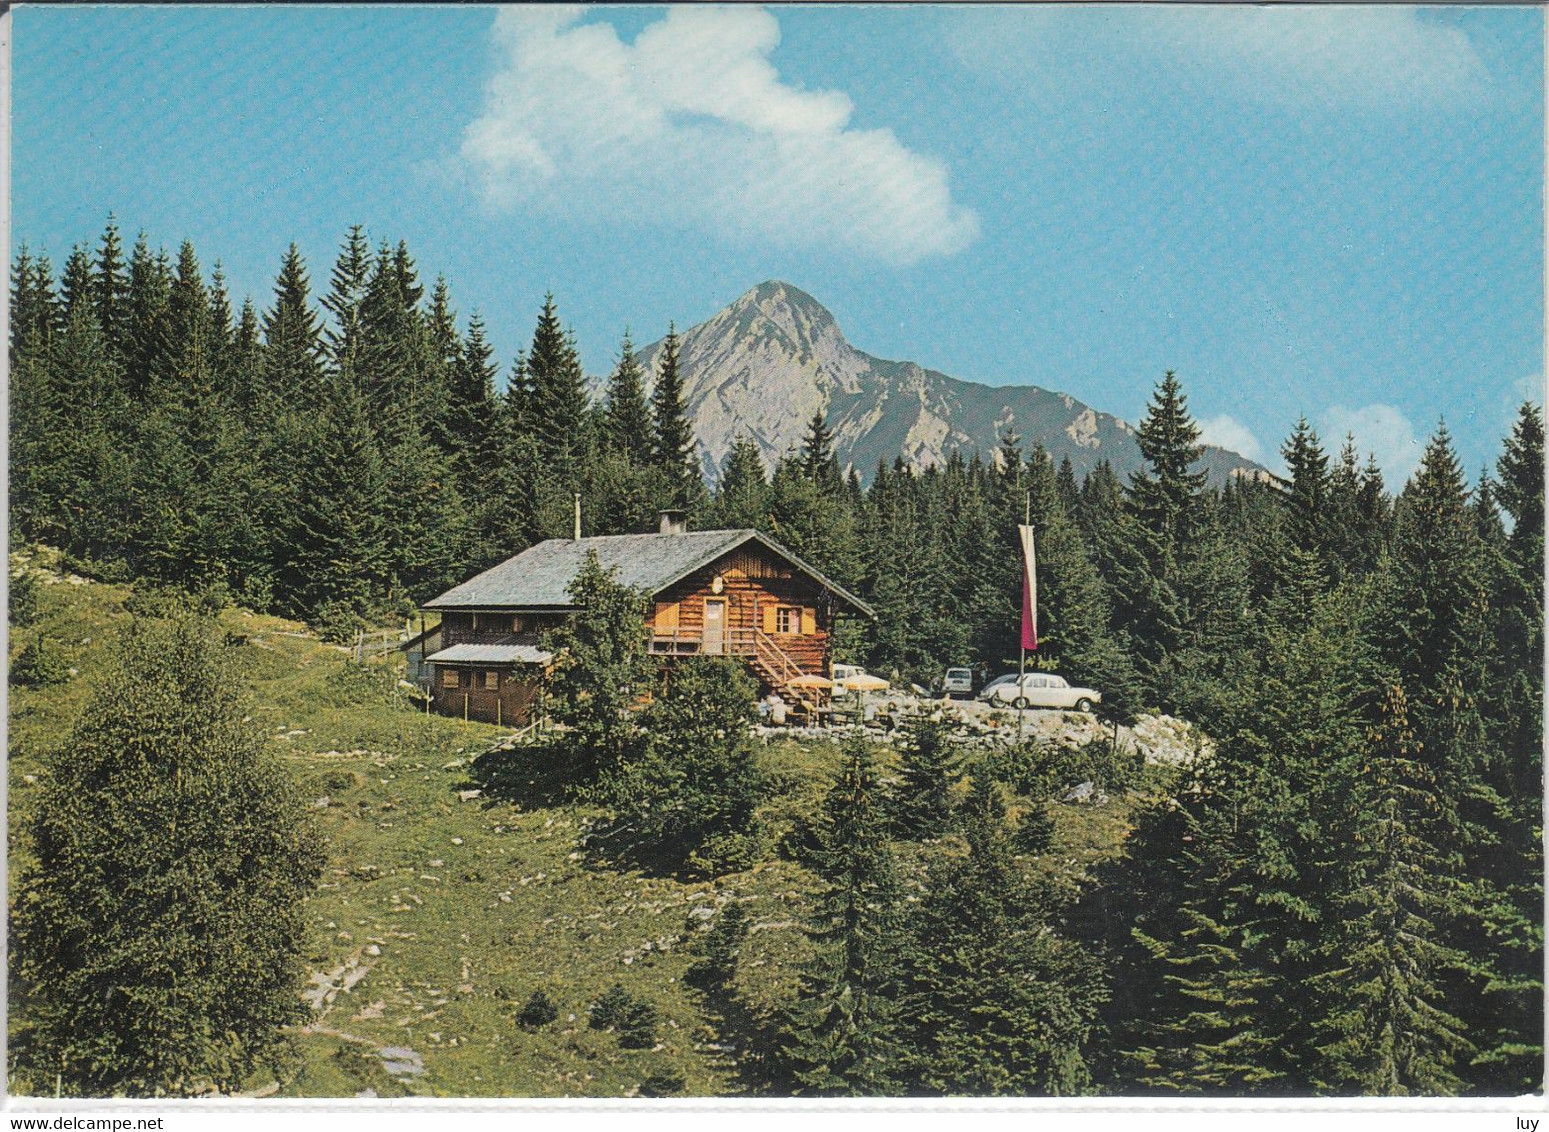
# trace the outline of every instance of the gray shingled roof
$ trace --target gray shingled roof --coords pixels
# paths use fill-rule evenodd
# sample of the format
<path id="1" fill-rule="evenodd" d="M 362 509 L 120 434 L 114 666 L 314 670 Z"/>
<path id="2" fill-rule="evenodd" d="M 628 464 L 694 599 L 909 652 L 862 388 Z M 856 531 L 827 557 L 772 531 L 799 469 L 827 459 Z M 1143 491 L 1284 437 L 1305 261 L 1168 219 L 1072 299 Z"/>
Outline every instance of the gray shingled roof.
<path id="1" fill-rule="evenodd" d="M 616 569 L 616 581 L 653 595 L 747 541 L 756 540 L 796 566 L 860 612 L 873 617 L 871 608 L 771 539 L 752 529 L 650 534 L 590 537 L 577 540 L 553 539 L 542 542 L 438 596 L 423 607 L 432 610 L 479 609 L 572 609 L 567 587 L 583 565 L 588 551 L 595 551 L 603 570 Z"/>
<path id="2" fill-rule="evenodd" d="M 460 663 L 485 663 L 508 664 L 516 663 L 545 664 L 552 660 L 551 653 L 530 645 L 484 645 L 463 643 L 452 646 L 427 657 L 425 663 L 455 664 Z"/>

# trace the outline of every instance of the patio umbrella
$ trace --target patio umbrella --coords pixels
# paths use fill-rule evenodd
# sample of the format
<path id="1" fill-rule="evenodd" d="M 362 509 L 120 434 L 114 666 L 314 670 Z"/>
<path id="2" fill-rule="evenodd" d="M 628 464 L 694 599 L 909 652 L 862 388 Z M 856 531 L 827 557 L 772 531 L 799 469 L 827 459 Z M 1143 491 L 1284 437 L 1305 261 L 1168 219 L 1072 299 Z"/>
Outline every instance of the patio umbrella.
<path id="1" fill-rule="evenodd" d="M 890 686 L 890 681 L 868 674 L 856 674 L 841 681 L 841 686 L 849 690 L 857 692 L 865 692 L 887 690 Z"/>
<path id="2" fill-rule="evenodd" d="M 787 682 L 787 686 L 798 688 L 823 689 L 830 688 L 834 685 L 829 679 L 813 674 L 806 674 L 794 678 Z"/>

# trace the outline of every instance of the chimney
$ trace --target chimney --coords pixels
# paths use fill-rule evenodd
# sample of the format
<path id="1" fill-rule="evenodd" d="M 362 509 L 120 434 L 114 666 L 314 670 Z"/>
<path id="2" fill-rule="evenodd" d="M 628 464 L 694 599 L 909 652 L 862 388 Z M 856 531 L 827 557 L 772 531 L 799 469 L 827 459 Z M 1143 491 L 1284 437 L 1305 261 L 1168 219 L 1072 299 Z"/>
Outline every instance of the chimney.
<path id="1" fill-rule="evenodd" d="M 581 495 L 578 491 L 574 496 L 574 541 L 581 541 Z"/>
<path id="2" fill-rule="evenodd" d="M 660 522 L 659 533 L 663 535 L 670 535 L 683 534 L 687 532 L 686 512 L 682 510 L 662 510 L 660 514 Z"/>

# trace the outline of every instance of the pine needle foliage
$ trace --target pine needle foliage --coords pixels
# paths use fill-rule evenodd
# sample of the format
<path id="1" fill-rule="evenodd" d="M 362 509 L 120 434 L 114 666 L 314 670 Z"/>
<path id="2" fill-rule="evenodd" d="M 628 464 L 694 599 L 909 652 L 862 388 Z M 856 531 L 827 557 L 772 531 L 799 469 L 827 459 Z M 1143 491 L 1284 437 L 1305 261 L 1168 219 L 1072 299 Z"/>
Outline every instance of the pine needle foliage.
<path id="1" fill-rule="evenodd" d="M 18 887 L 12 923 L 16 975 L 27 1005 L 25 1024 L 15 1040 L 38 1092 L 59 1082 L 71 1095 L 173 1096 L 232 1089 L 283 1053 L 283 1028 L 305 1017 L 299 992 L 305 932 L 301 901 L 319 876 L 323 851 L 289 780 L 248 721 L 230 662 L 205 623 L 187 616 L 165 623 L 136 622 L 125 632 L 116 662 L 58 756 L 36 820 L 37 865 Z"/>

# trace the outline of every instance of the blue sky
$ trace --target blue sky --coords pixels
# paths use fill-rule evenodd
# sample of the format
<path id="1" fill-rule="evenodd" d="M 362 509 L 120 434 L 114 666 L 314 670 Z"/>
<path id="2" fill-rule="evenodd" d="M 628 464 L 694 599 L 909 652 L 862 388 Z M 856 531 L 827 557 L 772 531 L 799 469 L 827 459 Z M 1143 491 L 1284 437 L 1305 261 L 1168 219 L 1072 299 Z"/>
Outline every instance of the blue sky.
<path id="1" fill-rule="evenodd" d="M 1162 371 L 1176 369 L 1211 438 L 1267 462 L 1301 413 L 1336 447 L 1346 429 L 1399 481 L 1443 416 L 1471 473 L 1494 458 L 1517 405 L 1543 387 L 1543 13 L 1533 8 L 786 7 L 721 9 L 65 7 L 14 10 L 11 238 L 62 262 L 75 241 L 96 242 L 108 214 L 170 249 L 190 237 L 207 268 L 220 258 L 235 293 L 264 304 L 285 245 L 297 241 L 320 288 L 349 224 L 409 245 L 428 277 L 444 272 L 462 316 L 480 310 L 504 359 L 526 342 L 547 289 L 577 333 L 588 370 L 606 372 L 626 324 L 640 343 L 704 318 L 766 278 L 786 279 L 826 303 L 856 347 L 991 384 L 1042 384 L 1135 422 Z"/>

